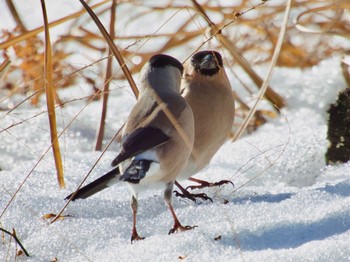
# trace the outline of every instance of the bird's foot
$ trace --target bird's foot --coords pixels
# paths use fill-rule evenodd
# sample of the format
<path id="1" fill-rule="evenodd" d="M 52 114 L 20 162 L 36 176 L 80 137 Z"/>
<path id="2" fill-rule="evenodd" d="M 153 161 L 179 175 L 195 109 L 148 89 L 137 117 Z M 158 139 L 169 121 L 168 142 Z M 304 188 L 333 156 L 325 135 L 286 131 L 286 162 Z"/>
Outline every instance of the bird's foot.
<path id="1" fill-rule="evenodd" d="M 137 241 L 145 239 L 145 237 L 140 237 L 137 232 L 133 232 L 131 238 L 131 243 L 133 243 L 133 241 Z"/>
<path id="2" fill-rule="evenodd" d="M 175 224 L 173 228 L 169 230 L 169 234 L 168 232 L 169 235 L 179 231 L 186 231 L 194 229 L 194 228 L 198 226 L 183 226 L 180 224 Z"/>
<path id="3" fill-rule="evenodd" d="M 191 190 L 195 189 L 199 189 L 207 187 L 211 187 L 220 186 L 226 184 L 232 184 L 233 187 L 235 185 L 229 180 L 222 180 L 218 182 L 215 182 L 213 183 L 201 180 L 192 180 L 195 182 L 200 184 L 198 185 L 187 186 L 186 190 L 191 189 Z"/>
<path id="4" fill-rule="evenodd" d="M 214 201 L 204 193 L 194 194 L 189 192 L 185 189 L 181 190 L 180 188 L 181 192 L 177 191 L 174 191 L 176 197 L 186 198 L 192 200 L 194 202 L 196 202 L 196 199 L 209 200 L 212 202 Z"/>

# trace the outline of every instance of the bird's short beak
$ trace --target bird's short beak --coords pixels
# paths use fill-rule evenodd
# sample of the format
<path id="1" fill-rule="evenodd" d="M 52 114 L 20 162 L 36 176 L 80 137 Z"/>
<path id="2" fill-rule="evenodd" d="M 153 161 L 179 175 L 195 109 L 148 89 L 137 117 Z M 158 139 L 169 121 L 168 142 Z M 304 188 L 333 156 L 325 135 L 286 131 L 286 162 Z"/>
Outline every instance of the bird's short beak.
<path id="1" fill-rule="evenodd" d="M 212 69 L 217 67 L 218 66 L 218 62 L 213 54 L 207 54 L 203 59 L 203 60 L 200 64 L 200 68 L 203 69 Z"/>

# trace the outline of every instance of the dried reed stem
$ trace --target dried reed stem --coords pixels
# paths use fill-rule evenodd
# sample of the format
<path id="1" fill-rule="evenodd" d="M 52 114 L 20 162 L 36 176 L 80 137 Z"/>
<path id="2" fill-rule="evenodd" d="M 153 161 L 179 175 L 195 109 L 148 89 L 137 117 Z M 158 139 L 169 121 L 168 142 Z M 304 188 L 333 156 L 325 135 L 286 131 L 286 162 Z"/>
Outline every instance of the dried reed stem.
<path id="1" fill-rule="evenodd" d="M 105 28 L 96 15 L 92 10 L 85 2 L 84 0 L 80 0 L 81 3 L 87 11 L 93 20 L 96 24 L 109 46 L 117 60 L 125 76 L 128 81 L 131 88 L 136 98 L 138 97 L 139 92 L 130 72 L 126 64 L 125 63 L 123 58 L 118 49 L 114 43 L 113 40 L 108 33 Z"/>
<path id="2" fill-rule="evenodd" d="M 107 108 L 109 93 L 109 87 L 110 81 L 112 78 L 112 73 L 113 61 L 112 52 L 110 48 L 109 47 L 108 53 L 108 57 L 106 71 L 105 80 L 103 90 L 103 94 L 102 109 L 100 123 L 97 133 L 95 148 L 96 151 L 100 151 L 102 148 L 102 143 L 104 135 L 105 125 L 105 121 L 107 112 Z M 115 36 L 115 31 L 116 9 L 116 0 L 112 1 L 111 9 L 110 30 L 110 35 L 113 40 Z"/>
<path id="3" fill-rule="evenodd" d="M 52 148 L 55 161 L 58 182 L 60 187 L 63 188 L 65 185 L 64 178 L 62 161 L 57 133 L 56 117 L 55 110 L 54 90 L 52 77 L 53 73 L 52 62 L 52 54 L 50 37 L 46 9 L 45 4 L 45 0 L 41 0 L 41 4 L 42 8 L 44 22 L 45 40 L 45 53 L 44 60 L 45 58 L 44 69 L 45 81 L 46 101 L 47 105 L 50 128 Z"/>
<path id="4" fill-rule="evenodd" d="M 285 11 L 284 18 L 282 23 L 281 28 L 276 45 L 268 71 L 267 75 L 262 85 L 255 103 L 254 104 L 241 127 L 235 135 L 232 141 L 236 141 L 242 134 L 246 128 L 253 116 L 256 111 L 258 103 L 263 97 L 268 87 L 268 85 L 271 79 L 273 71 L 276 65 L 281 49 L 285 35 L 289 16 L 290 12 L 291 4 L 292 0 L 288 0 Z"/>

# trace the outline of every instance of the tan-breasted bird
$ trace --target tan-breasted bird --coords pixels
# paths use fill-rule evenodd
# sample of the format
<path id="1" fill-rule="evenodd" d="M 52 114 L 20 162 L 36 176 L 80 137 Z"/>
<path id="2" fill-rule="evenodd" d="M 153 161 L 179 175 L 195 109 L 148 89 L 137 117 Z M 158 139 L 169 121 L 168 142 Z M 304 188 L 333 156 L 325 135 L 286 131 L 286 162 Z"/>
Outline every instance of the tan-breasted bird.
<path id="1" fill-rule="evenodd" d="M 234 120 L 235 108 L 231 86 L 223 66 L 223 62 L 222 57 L 219 52 L 212 50 L 206 50 L 195 53 L 188 64 L 184 74 L 181 86 L 181 92 L 186 101 L 190 106 L 194 115 L 195 129 L 195 136 L 193 150 L 188 163 L 178 179 L 189 179 L 200 184 L 200 186 L 190 186 L 191 189 L 219 185 L 232 182 L 224 180 L 215 183 L 211 183 L 191 177 L 207 166 L 215 154 L 224 143 L 228 137 L 233 125 Z M 193 197 L 199 197 L 203 196 L 206 200 L 205 194 L 190 194 L 177 183 L 177 185 L 182 192 L 176 194 L 188 197 L 194 201 Z"/>

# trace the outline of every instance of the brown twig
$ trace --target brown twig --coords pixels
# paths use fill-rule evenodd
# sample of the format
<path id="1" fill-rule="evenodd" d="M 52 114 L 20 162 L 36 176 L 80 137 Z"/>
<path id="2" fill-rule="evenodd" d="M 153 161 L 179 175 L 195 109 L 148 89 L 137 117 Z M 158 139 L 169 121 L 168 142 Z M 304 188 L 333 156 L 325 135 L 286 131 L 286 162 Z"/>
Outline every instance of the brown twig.
<path id="1" fill-rule="evenodd" d="M 350 88 L 350 65 L 343 60 L 342 62 L 341 60 L 341 66 L 343 75 L 348 87 Z"/>
<path id="2" fill-rule="evenodd" d="M 282 23 L 281 28 L 276 46 L 274 52 L 268 71 L 267 75 L 262 85 L 255 103 L 253 107 L 250 109 L 249 113 L 244 122 L 242 126 L 235 135 L 232 141 L 236 141 L 242 134 L 252 118 L 255 112 L 256 112 L 257 106 L 259 102 L 263 97 L 266 91 L 267 91 L 268 85 L 272 77 L 272 73 L 274 69 L 278 59 L 281 49 L 286 31 L 289 15 L 290 14 L 291 2 L 293 0 L 288 0 L 286 4 L 285 15 Z M 281 108 L 279 107 L 275 104 L 277 108 Z"/>
<path id="3" fill-rule="evenodd" d="M 96 151 L 100 151 L 102 148 L 102 143 L 104 135 L 105 125 L 105 121 L 106 117 L 108 100 L 109 94 L 109 87 L 110 81 L 112 78 L 112 73 L 113 61 L 112 52 L 110 48 L 109 47 L 108 54 L 108 58 L 107 62 L 105 80 L 103 89 L 102 104 L 102 109 L 100 123 L 96 138 L 95 149 Z M 113 40 L 115 36 L 115 31 L 116 9 L 116 0 L 112 1 L 111 9 L 110 30 L 110 36 Z"/>
<path id="4" fill-rule="evenodd" d="M 110 48 L 117 60 L 126 78 L 129 83 L 132 90 L 136 98 L 138 97 L 139 92 L 130 72 L 126 64 L 125 63 L 123 58 L 118 49 L 114 43 L 112 39 L 103 25 L 96 15 L 92 10 L 86 3 L 84 0 L 80 0 L 81 3 L 87 11 L 99 29 L 103 36 L 107 42 Z"/>
<path id="5" fill-rule="evenodd" d="M 14 193 L 11 197 L 10 201 L 8 202 L 3 210 L 0 215 L 0 220 L 5 213 L 8 208 L 14 200 L 16 196 L 28 179 L 34 171 L 39 164 L 44 158 L 48 152 L 52 147 L 52 143 L 43 153 L 40 157 L 26 176 L 18 187 Z M 59 139 L 67 130 L 76 119 L 85 109 L 93 99 L 93 96 L 74 117 L 65 127 L 62 131 L 58 136 Z M 108 148 L 109 144 L 103 152 L 102 151 L 101 157 Z M 110 144 L 112 141 L 111 139 L 111 141 Z"/>
<path id="6" fill-rule="evenodd" d="M 340 12 L 338 16 L 339 16 L 343 13 L 346 8 L 350 9 L 350 3 L 346 3 L 340 1 L 336 3 L 332 3 L 329 5 L 323 6 L 309 9 L 299 14 L 294 20 L 295 27 L 302 32 L 306 33 L 315 34 L 333 34 L 345 37 L 350 37 L 350 33 L 345 31 L 340 33 L 332 30 L 337 22 L 340 22 L 336 20 L 332 20 L 330 24 L 326 26 L 322 27 L 322 29 L 317 30 L 308 28 L 301 23 L 300 21 L 303 16 L 307 15 L 321 11 L 324 11 L 335 10 Z"/>
<path id="7" fill-rule="evenodd" d="M 4 78 L 3 77 L 5 76 L 5 73 L 9 67 L 11 62 L 7 56 L 6 58 L 0 65 L 0 80 Z"/>
<path id="8" fill-rule="evenodd" d="M 20 247 L 24 253 L 27 257 L 31 257 L 30 256 L 29 254 L 20 241 L 17 236 L 16 233 L 15 229 L 13 229 L 13 233 L 10 232 L 0 227 L 0 230 L 5 233 L 9 235 L 14 238 L 14 239 L 16 242 Z"/>
<path id="9" fill-rule="evenodd" d="M 19 16 L 17 11 L 15 5 L 14 5 L 12 0 L 6 0 L 6 3 L 11 13 L 13 18 L 15 21 L 17 26 L 21 32 L 23 32 L 27 31 L 27 30 Z"/>
<path id="10" fill-rule="evenodd" d="M 98 158 L 90 169 L 89 171 L 79 185 L 76 190 L 71 196 L 67 202 L 50 223 L 52 224 L 53 223 L 58 219 L 59 219 L 62 214 L 66 208 L 75 196 L 86 180 L 92 172 L 105 153 L 114 140 L 118 135 L 122 129 L 124 125 L 118 130 L 118 131 L 110 140 L 105 149 L 103 150 Z"/>

